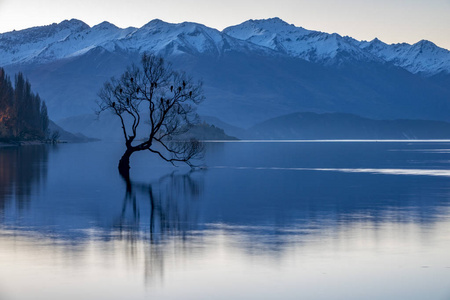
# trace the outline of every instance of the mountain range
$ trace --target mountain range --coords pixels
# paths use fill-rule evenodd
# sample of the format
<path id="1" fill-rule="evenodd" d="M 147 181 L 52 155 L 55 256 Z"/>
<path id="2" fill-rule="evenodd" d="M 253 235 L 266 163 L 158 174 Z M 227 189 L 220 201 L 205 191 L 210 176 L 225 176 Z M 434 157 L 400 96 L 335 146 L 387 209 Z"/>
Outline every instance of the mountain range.
<path id="1" fill-rule="evenodd" d="M 0 34 L 0 65 L 6 66 L 11 64 L 39 62 L 43 63 L 82 55 L 95 48 L 100 47 L 112 52 L 117 50 L 142 52 L 147 51 L 167 56 L 186 53 L 195 54 L 207 54 L 217 56 L 229 51 L 256 52 L 272 55 L 282 54 L 312 62 L 335 64 L 347 59 L 367 61 L 390 62 L 413 73 L 422 73 L 429 76 L 441 73 L 450 73 L 450 54 L 448 50 L 438 47 L 430 41 L 423 40 L 412 45 L 404 43 L 388 45 L 377 39 L 370 41 L 358 41 L 350 37 L 309 30 L 289 24 L 278 18 L 263 20 L 250 20 L 238 25 L 225 28 L 222 32 L 196 23 L 171 24 L 158 20 L 153 20 L 140 28 L 131 27 L 123 29 L 107 22 L 91 27 L 81 21 L 74 19 L 56 24 Z"/>
<path id="2" fill-rule="evenodd" d="M 278 18 L 263 20 L 250 20 L 238 25 L 229 27 L 221 31 L 199 24 L 187 22 L 175 24 L 154 20 L 139 28 L 119 28 L 107 22 L 91 27 L 81 21 L 73 19 L 56 24 L 0 34 L 0 64 L 11 74 L 21 71 L 28 77 L 34 88 L 47 103 L 50 115 L 54 120 L 69 118 L 73 121 L 79 116 L 90 114 L 96 109 L 97 93 L 104 81 L 111 77 L 120 75 L 128 64 L 139 62 L 140 55 L 145 52 L 152 52 L 163 56 L 179 68 L 203 80 L 206 100 L 199 109 L 199 114 L 216 118 L 235 126 L 248 127 L 272 118 L 300 111 L 323 113 L 348 113 L 375 119 L 391 119 L 402 118 L 450 121 L 450 51 L 424 40 L 412 45 L 406 43 L 389 45 L 377 39 L 370 41 L 359 41 L 350 37 L 309 30 L 289 24 Z"/>

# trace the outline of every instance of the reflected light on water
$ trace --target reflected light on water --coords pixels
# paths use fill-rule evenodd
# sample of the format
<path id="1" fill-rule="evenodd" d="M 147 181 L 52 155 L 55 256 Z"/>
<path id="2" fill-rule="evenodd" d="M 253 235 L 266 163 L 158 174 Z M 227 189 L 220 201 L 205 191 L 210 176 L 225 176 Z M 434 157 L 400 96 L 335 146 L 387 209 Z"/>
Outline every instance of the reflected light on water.
<path id="1" fill-rule="evenodd" d="M 231 226 L 224 224 L 206 224 L 206 230 L 190 232 L 189 237 L 173 236 L 162 243 L 153 243 L 144 236 L 133 240 L 121 238 L 126 232 L 112 232 L 110 240 L 105 240 L 103 232 L 92 230 L 88 239 L 77 245 L 36 234 L 4 230 L 0 231 L 0 260 L 2 264 L 0 279 L 3 296 L 14 295 L 14 297 L 1 299 L 147 299 L 152 296 L 161 299 L 243 299 L 242 294 L 251 295 L 256 299 L 298 299 L 299 294 L 307 299 L 373 299 L 406 299 L 446 299 L 444 286 L 448 285 L 450 269 L 450 258 L 445 250 L 450 248 L 450 219 L 444 219 L 424 227 L 414 223 L 394 223 L 387 221 L 380 224 L 367 221 L 344 222 L 334 226 L 310 228 L 287 228 L 280 234 L 284 247 L 275 251 L 271 248 L 270 235 L 265 235 L 265 231 L 272 229 L 256 226 Z M 398 277 L 412 284 L 408 290 L 398 289 Z"/>
<path id="2" fill-rule="evenodd" d="M 133 180 L 125 183 L 117 173 L 117 159 L 121 153 L 120 147 L 98 143 L 60 145 L 57 151 L 43 146 L 0 151 L 0 192 L 0 300 L 31 299 L 294 299 L 371 299 L 450 300 L 450 195 L 448 155 L 439 144 L 353 142 L 301 143 L 238 142 L 234 143 L 212 143 L 206 158 L 208 168 L 198 171 L 177 171 L 145 156 L 136 156 L 132 168 Z M 105 153 L 107 147 L 115 151 Z"/>
<path id="3" fill-rule="evenodd" d="M 212 166 L 208 168 L 225 169 L 248 170 L 274 170 L 297 171 L 330 171 L 334 172 L 355 173 L 385 174 L 386 175 L 412 175 L 433 176 L 437 176 L 450 177 L 450 170 L 430 169 L 387 169 L 365 168 L 300 168 L 278 167 L 244 167 L 222 166 Z"/>

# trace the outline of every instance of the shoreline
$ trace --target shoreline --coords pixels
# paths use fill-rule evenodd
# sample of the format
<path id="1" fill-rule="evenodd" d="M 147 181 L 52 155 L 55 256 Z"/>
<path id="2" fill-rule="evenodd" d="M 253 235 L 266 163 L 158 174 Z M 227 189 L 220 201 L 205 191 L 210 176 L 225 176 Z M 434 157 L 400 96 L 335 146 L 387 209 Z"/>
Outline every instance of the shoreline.
<path id="1" fill-rule="evenodd" d="M 12 147 L 16 147 L 32 145 L 36 145 L 51 144 L 51 143 L 44 141 L 34 140 L 36 141 L 7 141 L 9 142 L 0 141 L 0 148 Z"/>

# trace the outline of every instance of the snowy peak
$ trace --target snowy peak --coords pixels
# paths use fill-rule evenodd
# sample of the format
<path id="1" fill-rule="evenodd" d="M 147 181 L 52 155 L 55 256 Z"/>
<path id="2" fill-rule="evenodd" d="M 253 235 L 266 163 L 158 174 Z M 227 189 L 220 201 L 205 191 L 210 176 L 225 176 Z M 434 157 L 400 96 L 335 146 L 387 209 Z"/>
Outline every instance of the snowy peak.
<path id="1" fill-rule="evenodd" d="M 247 23 L 247 22 L 251 23 L 262 24 L 262 26 L 293 26 L 295 25 L 291 25 L 278 17 L 272 17 L 274 18 L 262 19 L 251 19 L 243 23 Z"/>
<path id="2" fill-rule="evenodd" d="M 450 51 L 439 47 L 427 40 L 422 40 L 412 45 L 406 43 L 394 44 L 389 45 L 377 39 L 375 39 L 369 42 L 364 41 L 359 43 L 361 49 L 371 53 L 384 60 L 392 63 L 397 66 L 401 67 L 413 73 L 421 73 L 427 76 L 434 75 L 440 73 L 445 73 L 450 74 Z"/>
<path id="3" fill-rule="evenodd" d="M 351 61 L 367 61 L 388 62 L 405 69 L 412 73 L 420 73 L 429 76 L 443 72 L 450 75 L 450 52 L 437 46 L 431 42 L 424 40 L 412 45 L 406 43 L 389 45 L 377 39 L 370 41 L 358 41 L 350 37 L 310 30 L 290 24 L 278 18 L 260 20 L 249 20 L 240 24 L 226 28 L 222 32 L 200 24 L 188 22 L 173 24 L 157 19 L 151 21 L 140 28 L 120 28 L 106 21 L 92 27 L 79 20 L 74 19 L 55 24 L 0 34 L 0 65 L 5 65 L 33 62 L 40 63 L 82 55 L 93 49 L 98 47 L 111 51 L 118 49 L 140 53 L 148 51 L 163 55 L 176 55 L 183 54 L 220 56 L 229 51 L 289 56 L 324 65 L 338 65 L 342 62 Z"/>
<path id="4" fill-rule="evenodd" d="M 55 23 L 50 25 L 31 28 L 19 31 L 14 31 L 0 34 L 0 65 L 4 65 L 14 63 L 20 63 L 24 62 L 29 58 L 37 57 L 43 51 L 51 45 L 58 42 L 63 41 L 73 34 L 76 34 L 90 28 L 88 25 L 81 21 L 74 19 L 68 21 L 66 20 L 58 24 Z"/>
<path id="5" fill-rule="evenodd" d="M 157 19 L 151 21 L 123 40 L 121 46 L 126 49 L 141 52 L 148 51 L 159 54 L 164 55 L 195 54 L 203 54 L 220 56 L 225 52 L 230 50 L 245 51 L 249 48 L 254 49 L 258 48 L 258 46 L 235 39 L 217 30 L 198 23 L 186 22 L 176 24 L 168 23 Z"/>
<path id="6" fill-rule="evenodd" d="M 349 37 L 343 37 L 336 33 L 330 34 L 322 32 L 309 30 L 289 24 L 278 18 L 262 20 L 250 20 L 238 25 L 226 28 L 224 32 L 230 36 L 292 56 L 313 62 L 325 64 L 338 64 L 343 61 L 385 61 L 405 69 L 412 73 L 419 73 L 429 76 L 443 72 L 450 75 L 450 54 L 448 50 L 437 47 L 433 42 L 423 40 L 413 45 L 405 44 L 407 43 L 389 45 L 376 38 L 370 42 L 364 41 L 358 41 Z"/>
<path id="7" fill-rule="evenodd" d="M 227 51 L 268 51 L 256 45 L 233 38 L 215 29 L 209 28 L 201 24 L 186 22 L 178 24 L 171 24 L 157 19 L 151 21 L 140 28 L 131 28 L 122 29 L 108 22 L 103 22 L 91 28 L 83 22 L 76 20 L 64 21 L 59 24 L 33 28 L 18 32 L 11 32 L 0 35 L 0 65 L 34 62 L 39 63 L 81 55 L 95 48 L 100 47 L 110 51 L 117 49 L 142 53 L 148 51 L 163 55 L 194 54 L 221 55 Z"/>
<path id="8" fill-rule="evenodd" d="M 313 62 L 324 62 L 331 63 L 345 57 L 355 57 L 357 60 L 364 59 L 374 60 L 373 56 L 363 52 L 360 48 L 349 43 L 342 37 L 337 34 L 330 34 L 309 30 L 289 24 L 277 18 L 262 20 L 250 20 L 238 25 L 226 28 L 224 32 L 233 37 L 275 50 L 286 54 Z"/>
<path id="9" fill-rule="evenodd" d="M 50 25 L 34 27 L 18 31 L 13 31 L 1 34 L 0 35 L 0 41 L 5 42 L 15 43 L 20 44 L 29 41 L 33 41 L 35 42 L 42 41 L 61 36 L 74 32 L 79 32 L 85 30 L 89 28 L 89 26 L 83 22 L 75 19 L 65 20 L 58 24 L 54 23 Z"/>
<path id="10" fill-rule="evenodd" d="M 6 65 L 14 63 L 37 62 L 43 62 L 75 56 L 81 55 L 94 48 L 99 46 L 111 49 L 114 49 L 114 44 L 116 40 L 120 40 L 136 29 L 133 28 L 121 29 L 110 23 L 106 22 L 101 23 L 91 28 L 84 22 L 74 19 L 68 21 L 66 20 L 58 24 L 53 24 L 46 26 L 30 28 L 21 31 L 4 33 L 0 35 L 0 65 Z"/>
<path id="11" fill-rule="evenodd" d="M 165 22 L 159 19 L 154 19 L 149 22 L 141 27 L 140 29 L 152 28 L 155 27 L 160 26 L 164 26 L 170 24 L 170 23 Z"/>
<path id="12" fill-rule="evenodd" d="M 174 55 L 184 53 L 195 53 L 218 52 L 219 45 L 222 40 L 222 34 L 218 31 L 199 24 L 186 22 L 179 24 L 175 24 L 167 23 L 157 19 L 146 24 L 131 35 L 124 41 L 123 47 L 141 52 L 148 51 L 164 55 Z"/>
<path id="13" fill-rule="evenodd" d="M 223 32 L 229 35 L 237 38 L 243 40 L 256 39 L 254 40 L 270 39 L 276 36 L 282 36 L 291 34 L 298 35 L 303 35 L 311 32 L 300 27 L 296 27 L 287 23 L 279 18 L 271 18 L 273 19 L 259 20 L 249 20 L 241 24 L 233 26 L 226 28 Z"/>
<path id="14" fill-rule="evenodd" d="M 58 24 L 56 24 L 56 26 L 68 28 L 74 30 L 72 31 L 77 31 L 84 30 L 89 28 L 89 25 L 88 25 L 82 21 L 77 19 L 72 19 L 70 20 L 65 20 Z"/>
<path id="15" fill-rule="evenodd" d="M 109 30 L 119 30 L 119 28 L 113 24 L 106 21 L 103 22 L 92 27 L 93 30 L 104 30 L 102 31 Z"/>
<path id="16" fill-rule="evenodd" d="M 250 20 L 238 25 L 229 27 L 223 30 L 223 32 L 235 38 L 251 42 L 258 45 L 270 48 L 275 50 L 287 52 L 283 45 L 291 41 L 293 36 L 300 37 L 308 34 L 311 32 L 300 27 L 296 27 L 285 22 L 278 18 L 271 18 L 273 19 L 259 20 Z"/>
<path id="17" fill-rule="evenodd" d="M 58 41 L 50 45 L 43 50 L 36 59 L 40 61 L 46 61 L 71 57 L 81 55 L 97 47 L 101 47 L 111 51 L 115 49 L 116 42 L 124 38 L 129 34 L 137 30 L 134 28 L 121 29 L 112 24 L 107 22 L 104 22 L 79 32 L 74 32 L 64 39 L 65 40 Z"/>

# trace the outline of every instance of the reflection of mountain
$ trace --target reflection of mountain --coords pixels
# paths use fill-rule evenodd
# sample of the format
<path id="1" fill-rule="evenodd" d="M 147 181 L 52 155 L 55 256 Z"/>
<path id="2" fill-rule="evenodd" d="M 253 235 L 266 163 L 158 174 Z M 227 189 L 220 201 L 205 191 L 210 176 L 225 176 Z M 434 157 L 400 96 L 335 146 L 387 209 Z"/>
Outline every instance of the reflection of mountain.
<path id="1" fill-rule="evenodd" d="M 29 146 L 15 147 L 8 147 L 0 148 L 0 210 L 4 209 L 8 199 L 15 199 L 15 203 L 16 207 L 21 208 L 29 201 L 34 188 L 39 185 L 40 182 L 45 179 L 47 175 L 48 145 L 39 145 L 33 146 Z"/>

